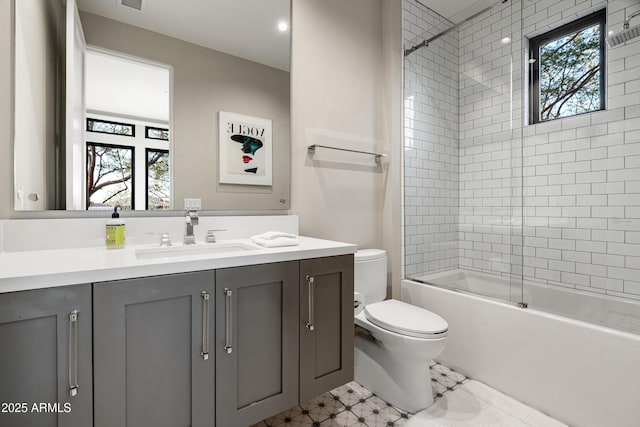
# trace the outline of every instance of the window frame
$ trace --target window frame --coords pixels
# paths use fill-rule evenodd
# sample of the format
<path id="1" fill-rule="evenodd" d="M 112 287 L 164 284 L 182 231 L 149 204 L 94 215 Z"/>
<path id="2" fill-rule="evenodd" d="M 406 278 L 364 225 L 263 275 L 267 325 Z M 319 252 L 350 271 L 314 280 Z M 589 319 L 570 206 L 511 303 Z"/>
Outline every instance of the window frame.
<path id="1" fill-rule="evenodd" d="M 590 14 L 577 19 L 567 24 L 529 39 L 529 57 L 530 65 L 529 92 L 530 106 L 529 123 L 534 124 L 547 122 L 559 119 L 567 118 L 602 110 L 606 110 L 606 50 L 605 46 L 606 28 L 606 7 Z M 600 91 L 600 107 L 596 110 L 588 111 L 567 116 L 541 120 L 540 115 L 540 46 L 550 41 L 555 40 L 563 36 L 591 27 L 596 24 L 600 24 L 600 73 L 599 77 Z"/>
<path id="2" fill-rule="evenodd" d="M 163 153 L 169 155 L 170 150 L 166 149 L 159 149 L 146 147 L 145 150 L 145 188 L 146 192 L 145 196 L 145 210 L 149 212 L 149 154 L 151 152 L 158 152 Z M 149 138 L 152 139 L 154 138 Z"/>
<path id="3" fill-rule="evenodd" d="M 135 170 L 135 146 L 131 145 L 123 145 L 104 143 L 100 142 L 86 141 L 85 146 L 85 177 L 87 177 L 89 156 L 88 151 L 89 145 L 110 148 L 125 149 L 131 151 L 131 211 L 136 210 L 135 191 L 135 181 L 136 177 Z M 85 191 L 86 195 L 85 210 L 89 211 L 90 203 L 91 203 L 89 193 L 88 182 L 87 180 Z"/>
<path id="4" fill-rule="evenodd" d="M 166 138 L 158 138 L 150 136 L 149 133 L 150 130 L 162 131 L 166 131 L 168 135 L 169 133 L 169 129 L 167 128 L 156 127 L 150 126 L 145 126 L 145 138 L 148 139 L 164 141 L 169 141 L 170 135 L 165 139 Z"/>
<path id="5" fill-rule="evenodd" d="M 100 119 L 96 119 L 91 117 L 86 117 L 86 131 L 88 132 L 119 136 L 131 137 L 135 138 L 136 134 L 136 125 L 131 123 L 118 122 L 114 121 Z M 104 123 L 123 126 L 131 128 L 132 132 L 131 134 L 121 134 L 112 132 L 98 131 L 89 129 L 89 121 L 95 122 Z"/>

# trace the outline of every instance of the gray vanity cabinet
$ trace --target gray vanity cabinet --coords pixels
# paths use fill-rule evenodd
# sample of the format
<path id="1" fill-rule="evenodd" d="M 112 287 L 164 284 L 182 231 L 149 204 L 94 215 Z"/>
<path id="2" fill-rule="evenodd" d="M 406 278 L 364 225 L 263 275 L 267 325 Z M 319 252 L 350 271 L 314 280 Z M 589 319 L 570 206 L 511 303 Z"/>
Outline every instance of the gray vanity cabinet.
<path id="1" fill-rule="evenodd" d="M 214 300 L 214 271 L 202 271 L 94 284 L 94 427 L 146 426 L 163 427 L 190 426 L 214 426 L 214 405 L 215 363 L 213 354 L 208 354 L 208 344 L 213 342 Z"/>
<path id="2" fill-rule="evenodd" d="M 0 426 L 23 427 L 83 427 L 92 425 L 92 371 L 91 338 L 92 322 L 91 285 L 75 285 L 69 286 L 0 294 Z"/>
<path id="3" fill-rule="evenodd" d="M 216 426 L 221 427 L 248 426 L 296 405 L 298 400 L 298 261 L 222 269 L 216 271 L 216 332 L 215 337 L 216 373 Z"/>
<path id="4" fill-rule="evenodd" d="M 304 402 L 334 388 L 353 380 L 354 368 L 354 331 L 353 308 L 354 276 L 354 263 L 353 255 L 300 260 L 300 279 L 300 403 Z"/>

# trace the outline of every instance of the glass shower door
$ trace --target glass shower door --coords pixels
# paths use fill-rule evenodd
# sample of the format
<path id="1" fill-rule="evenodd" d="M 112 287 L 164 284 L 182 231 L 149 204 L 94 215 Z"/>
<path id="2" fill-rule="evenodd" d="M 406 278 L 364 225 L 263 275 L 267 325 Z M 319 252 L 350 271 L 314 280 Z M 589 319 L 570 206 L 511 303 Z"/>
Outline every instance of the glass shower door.
<path id="1" fill-rule="evenodd" d="M 405 75 L 404 80 L 404 189 L 405 277 L 419 281 L 516 303 L 522 303 L 523 228 L 522 189 L 522 100 L 517 89 L 522 83 L 522 63 L 519 52 L 522 48 L 521 1 L 500 3 L 484 7 L 479 2 L 466 11 L 467 20 L 449 20 L 415 0 L 404 0 Z"/>

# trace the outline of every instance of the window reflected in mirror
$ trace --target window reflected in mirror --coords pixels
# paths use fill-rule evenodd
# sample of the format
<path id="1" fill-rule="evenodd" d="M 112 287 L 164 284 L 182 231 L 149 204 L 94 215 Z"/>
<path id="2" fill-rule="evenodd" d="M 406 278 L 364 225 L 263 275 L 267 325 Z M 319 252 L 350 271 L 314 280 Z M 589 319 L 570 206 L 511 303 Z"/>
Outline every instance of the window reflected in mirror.
<path id="1" fill-rule="evenodd" d="M 87 131 L 94 132 L 111 134 L 118 135 L 122 135 L 135 137 L 135 126 L 130 124 L 114 122 L 103 120 L 99 120 L 88 118 L 87 121 Z"/>
<path id="2" fill-rule="evenodd" d="M 87 173 L 87 210 L 107 209 L 118 204 L 124 209 L 139 210 L 171 210 L 169 102 L 170 69 L 165 66 L 103 50 L 88 50 L 87 55 L 86 84 L 86 128 L 85 136 L 87 151 Z"/>
<path id="3" fill-rule="evenodd" d="M 87 142 L 87 210 L 110 210 L 118 204 L 124 210 L 134 210 L 134 187 L 135 183 L 134 174 L 134 146 L 109 145 Z"/>
<path id="4" fill-rule="evenodd" d="M 165 140 L 168 141 L 169 139 L 169 131 L 168 129 L 158 128 L 147 126 L 145 128 L 145 132 L 146 138 L 151 139 Z"/>
<path id="5" fill-rule="evenodd" d="M 169 210 L 171 205 L 170 194 L 170 181 L 169 158 L 169 150 L 160 150 L 146 148 L 146 165 L 146 185 L 147 203 L 146 208 L 149 210 Z"/>
<path id="6" fill-rule="evenodd" d="M 149 138 L 149 129 L 158 129 L 168 138 L 169 128 L 158 128 L 141 121 L 122 118 L 87 117 L 87 149 L 86 166 L 87 188 L 87 210 L 108 210 L 119 204 L 123 210 L 171 210 L 170 155 L 168 139 L 156 138 Z"/>

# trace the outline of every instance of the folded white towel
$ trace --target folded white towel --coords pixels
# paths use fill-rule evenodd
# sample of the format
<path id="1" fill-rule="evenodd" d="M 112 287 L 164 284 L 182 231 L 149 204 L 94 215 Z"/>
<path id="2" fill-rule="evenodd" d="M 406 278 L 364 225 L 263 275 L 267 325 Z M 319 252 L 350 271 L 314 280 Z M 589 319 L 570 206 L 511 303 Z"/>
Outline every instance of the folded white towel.
<path id="1" fill-rule="evenodd" d="M 259 236 L 254 236 L 250 239 L 255 243 L 261 246 L 269 248 L 279 247 L 294 246 L 299 244 L 297 236 L 292 237 L 294 238 L 284 237 L 279 237 L 270 239 L 266 239 Z"/>
<path id="2" fill-rule="evenodd" d="M 294 234 L 286 233 L 285 232 L 273 231 L 269 231 L 255 236 L 251 236 L 254 237 L 266 240 L 271 240 L 279 238 L 297 239 L 296 238 L 298 237 Z"/>

